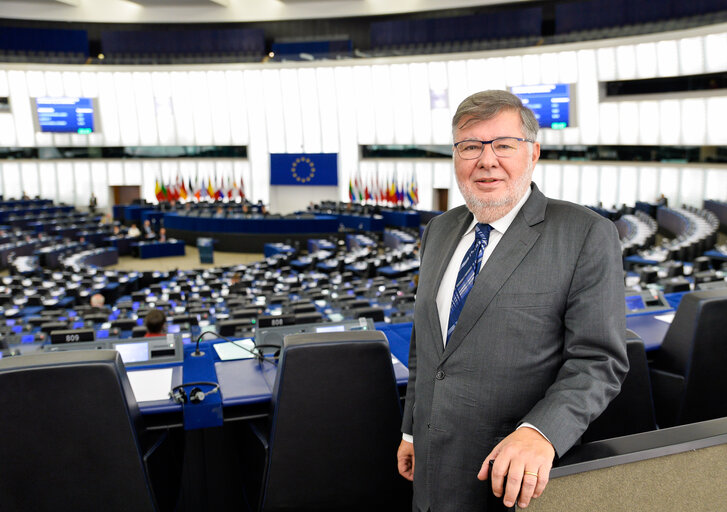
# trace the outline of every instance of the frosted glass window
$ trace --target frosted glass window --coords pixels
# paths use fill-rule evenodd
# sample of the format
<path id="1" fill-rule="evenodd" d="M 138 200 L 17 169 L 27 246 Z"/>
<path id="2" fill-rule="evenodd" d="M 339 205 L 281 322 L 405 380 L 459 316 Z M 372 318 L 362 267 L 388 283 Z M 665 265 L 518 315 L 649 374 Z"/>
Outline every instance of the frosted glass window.
<path id="1" fill-rule="evenodd" d="M 727 201 L 727 171 L 723 169 L 707 169 L 705 172 L 705 199 L 712 199 L 716 200 Z"/>
<path id="2" fill-rule="evenodd" d="M 86 72 L 78 73 L 80 84 L 80 94 L 85 97 L 98 98 L 99 94 L 97 77 L 98 73 Z M 78 135 L 79 138 L 86 138 L 80 145 L 97 146 L 104 146 L 104 131 L 102 115 L 97 110 L 95 117 L 95 122 L 96 128 L 94 133 L 85 135 Z"/>
<path id="3" fill-rule="evenodd" d="M 357 107 L 359 102 L 358 97 L 354 96 L 355 92 L 353 68 L 349 67 L 338 67 L 334 69 L 335 78 L 336 106 L 338 114 L 340 147 L 339 152 L 339 182 L 347 183 L 349 170 L 357 169 L 359 161 L 359 151 L 357 127 Z M 339 186 L 339 198 L 345 200 L 348 196 L 347 190 Z"/>
<path id="4" fill-rule="evenodd" d="M 74 172 L 74 190 L 75 194 L 74 205 L 81 207 L 88 205 L 91 192 L 91 184 L 90 165 L 86 162 L 73 162 Z"/>
<path id="5" fill-rule="evenodd" d="M 263 111 L 267 121 L 268 148 L 270 153 L 282 153 L 286 151 L 285 138 L 280 136 L 285 133 L 285 121 L 283 109 L 283 102 L 281 86 L 280 74 L 278 70 L 263 70 L 262 75 L 263 83 L 264 107 Z"/>
<path id="6" fill-rule="evenodd" d="M 644 43 L 636 45 L 635 49 L 636 53 L 635 59 L 636 67 L 636 74 L 637 78 L 651 78 L 657 76 L 657 66 L 656 47 L 655 43 Z"/>
<path id="7" fill-rule="evenodd" d="M 633 45 L 624 45 L 616 47 L 616 54 L 617 76 L 619 80 L 636 78 L 636 57 Z"/>
<path id="8" fill-rule="evenodd" d="M 56 166 L 54 162 L 42 162 L 39 164 L 40 192 L 40 197 L 44 199 L 49 199 L 55 202 L 58 202 L 58 192 Z"/>
<path id="9" fill-rule="evenodd" d="M 225 79 L 225 73 L 222 71 L 212 71 L 207 73 L 207 78 L 209 102 L 212 122 L 212 130 L 214 143 L 220 145 L 230 145 L 231 137 L 230 117 L 238 114 L 231 111 L 227 102 L 227 91 Z"/>
<path id="10" fill-rule="evenodd" d="M 397 144 L 411 144 L 413 140 L 412 109 L 410 98 L 410 85 L 408 73 L 409 67 L 405 64 L 400 65 L 392 65 L 390 69 L 391 75 L 391 81 L 394 119 L 394 142 Z"/>
<path id="11" fill-rule="evenodd" d="M 12 199 L 20 199 L 23 193 L 20 175 L 20 166 L 18 163 L 10 162 L 5 162 L 2 166 L 3 194 L 5 200 Z"/>
<path id="12" fill-rule="evenodd" d="M 673 205 L 677 205 L 681 203 L 679 182 L 680 184 L 679 173 L 679 169 L 675 167 L 662 167 L 660 172 L 659 189 L 659 193 L 665 195 Z"/>
<path id="13" fill-rule="evenodd" d="M 124 166 L 122 162 L 118 161 L 111 161 L 107 163 L 108 175 L 108 182 L 109 186 L 120 186 L 125 185 Z"/>
<path id="14" fill-rule="evenodd" d="M 64 91 L 64 94 L 68 96 L 83 96 L 79 73 L 75 72 L 62 72 L 62 79 Z"/>
<path id="15" fill-rule="evenodd" d="M 142 164 L 139 162 L 124 162 L 124 176 L 125 180 L 124 185 L 131 186 L 138 185 L 142 185 Z"/>
<path id="16" fill-rule="evenodd" d="M 727 131 L 725 128 L 725 119 L 727 119 L 727 97 L 714 97 L 706 99 L 707 123 L 707 132 L 706 136 L 707 144 L 714 145 L 727 145 Z"/>
<path id="17" fill-rule="evenodd" d="M 191 106 L 195 101 L 189 74 L 184 72 L 173 72 L 170 79 L 173 110 L 176 130 L 177 144 L 182 145 L 195 145 L 194 124 L 194 115 Z"/>
<path id="18" fill-rule="evenodd" d="M 376 142 L 376 131 L 374 115 L 374 108 L 373 89 L 370 66 L 357 66 L 353 68 L 353 88 L 355 92 L 355 100 L 352 105 L 356 105 L 356 115 L 358 138 L 359 144 L 372 144 Z M 338 76 L 339 80 L 338 86 L 340 89 L 340 79 L 344 77 Z M 339 110 L 341 106 L 341 102 L 339 100 Z"/>
<path id="19" fill-rule="evenodd" d="M 29 147 L 34 146 L 35 140 L 31 109 L 31 105 L 28 94 L 25 77 L 25 73 L 21 71 L 8 71 L 8 78 L 9 92 L 13 100 L 13 118 L 15 121 L 15 130 L 18 146 Z"/>
<path id="20" fill-rule="evenodd" d="M 674 76 L 679 74 L 679 58 L 678 43 L 674 40 L 662 41 L 656 43 L 658 76 Z"/>
<path id="21" fill-rule="evenodd" d="M 12 147 L 16 146 L 15 127 L 13 121 L 13 116 L 10 114 L 0 114 L 0 146 L 8 147 Z"/>
<path id="22" fill-rule="evenodd" d="M 158 142 L 157 129 L 157 122 L 155 116 L 155 102 L 153 94 L 153 87 L 150 73 L 133 73 L 132 79 L 134 90 L 135 104 L 139 126 L 139 136 L 142 145 L 156 145 Z"/>
<path id="23" fill-rule="evenodd" d="M 193 112 L 194 122 L 194 133 L 196 145 L 205 145 L 213 143 L 213 130 L 211 112 L 211 108 L 209 100 L 209 88 L 207 78 L 207 74 L 203 72 L 191 72 L 189 75 L 191 93 L 194 99 L 191 104 Z"/>
<path id="24" fill-rule="evenodd" d="M 559 164 L 547 164 L 543 166 L 543 192 L 549 197 L 556 199 L 563 199 L 563 175 L 562 166 Z"/>
<path id="25" fill-rule="evenodd" d="M 537 84 L 542 83 L 540 64 L 540 55 L 525 55 L 522 57 L 523 79 L 523 84 Z"/>
<path id="26" fill-rule="evenodd" d="M 124 145 L 137 145 L 140 143 L 139 132 L 139 124 L 136 114 L 136 102 L 134 94 L 134 87 L 131 73 L 114 73 L 113 75 L 116 92 L 116 104 L 118 111 L 121 139 Z"/>
<path id="27" fill-rule="evenodd" d="M 54 97 L 61 97 L 65 95 L 64 87 L 61 73 L 56 71 L 46 71 L 45 75 L 46 95 Z"/>
<path id="28" fill-rule="evenodd" d="M 565 51 L 558 54 L 559 69 L 560 77 L 560 82 L 569 83 L 574 83 L 578 81 L 578 64 L 577 53 L 574 51 Z"/>
<path id="29" fill-rule="evenodd" d="M 104 144 L 111 145 L 121 145 L 121 140 L 118 113 L 116 102 L 116 94 L 113 79 L 113 74 L 109 73 L 97 73 L 99 93 L 98 101 Z"/>
<path id="30" fill-rule="evenodd" d="M 421 210 L 432 210 L 439 206 L 434 204 L 432 185 L 432 179 L 433 167 L 431 162 L 417 162 L 415 165 L 415 175 L 414 177 L 417 188 L 419 201 L 417 208 Z"/>
<path id="31" fill-rule="evenodd" d="M 331 153 L 338 152 L 339 148 L 338 137 L 338 120 L 336 106 L 335 79 L 333 67 L 316 68 L 317 91 L 320 114 L 322 142 L 321 145 L 323 153 Z M 407 82 L 404 86 L 408 88 L 408 76 L 406 76 Z"/>
<path id="32" fill-rule="evenodd" d="M 594 144 L 598 143 L 599 130 L 599 86 L 597 77 L 596 54 L 595 50 L 582 50 L 578 52 L 579 72 L 579 81 L 576 90 L 576 99 L 577 127 L 580 132 L 579 143 L 588 144 Z"/>
<path id="33" fill-rule="evenodd" d="M 518 56 L 509 56 L 505 58 L 505 69 L 506 85 L 509 86 L 523 85 L 523 80 L 522 57 Z"/>
<path id="34" fill-rule="evenodd" d="M 639 195 L 638 200 L 651 202 L 656 200 L 661 194 L 659 186 L 659 168 L 652 166 L 645 166 L 640 168 L 639 177 Z"/>
<path id="35" fill-rule="evenodd" d="M 109 198 L 110 192 L 108 184 L 108 180 L 106 162 L 93 162 L 91 165 L 91 174 L 92 190 L 97 200 L 97 207 L 100 209 L 105 209 L 109 208 L 110 202 Z"/>
<path id="36" fill-rule="evenodd" d="M 576 203 L 580 203 L 580 166 L 576 165 L 563 165 L 563 189 L 561 197 L 562 199 Z"/>
<path id="37" fill-rule="evenodd" d="M 431 143 L 431 111 L 430 104 L 429 83 L 427 69 L 427 65 L 423 63 L 415 63 L 409 65 L 410 87 L 410 100 L 412 107 L 412 115 L 414 143 L 419 144 L 426 144 Z"/>
<path id="38" fill-rule="evenodd" d="M 41 71 L 28 71 L 25 76 L 26 77 L 27 91 L 28 96 L 32 98 L 34 97 L 47 96 L 48 95 L 45 83 L 45 74 Z"/>
<path id="39" fill-rule="evenodd" d="M 452 141 L 451 128 L 451 112 L 455 110 L 458 105 L 452 105 L 453 98 L 451 93 L 447 95 L 449 86 L 448 79 L 448 70 L 445 64 L 441 62 L 431 62 L 429 65 L 429 80 L 430 94 L 434 94 L 448 97 L 450 104 L 447 108 L 435 106 L 431 107 L 432 119 L 432 129 L 433 143 L 438 144 L 450 144 Z"/>
<path id="40" fill-rule="evenodd" d="M 8 96 L 9 94 L 9 88 L 7 78 L 7 74 L 5 70 L 0 70 L 0 96 Z"/>
<path id="41" fill-rule="evenodd" d="M 484 59 L 469 59 L 466 64 L 467 72 L 467 89 L 462 94 L 464 98 L 474 93 L 484 90 L 487 79 L 486 60 Z M 450 67 L 450 80 L 453 75 L 453 71 Z"/>
<path id="42" fill-rule="evenodd" d="M 394 131 L 393 108 L 391 93 L 391 81 L 388 65 L 378 65 L 372 67 L 372 81 L 376 131 L 375 135 L 377 143 L 384 144 L 390 144 L 394 142 Z"/>
<path id="43" fill-rule="evenodd" d="M 617 103 L 601 103 L 599 116 L 600 124 L 600 144 L 616 144 L 619 140 L 619 109 Z"/>
<path id="44" fill-rule="evenodd" d="M 595 165 L 584 165 L 579 166 L 581 167 L 581 177 L 580 196 L 579 203 L 585 205 L 597 205 L 600 199 L 600 177 L 599 173 L 600 167 Z"/>
<path id="45" fill-rule="evenodd" d="M 597 49 L 598 77 L 600 81 L 611 81 L 616 79 L 616 62 L 615 49 L 612 47 L 606 47 Z"/>
<path id="46" fill-rule="evenodd" d="M 276 138 L 284 138 L 285 144 L 286 152 L 295 153 L 303 152 L 303 138 L 304 130 L 302 124 L 301 102 L 306 101 L 302 96 L 300 89 L 298 75 L 298 71 L 294 69 L 280 69 L 280 80 L 282 108 L 284 119 L 284 132 L 276 135 Z"/>
<path id="47" fill-rule="evenodd" d="M 543 181 L 544 179 L 543 166 L 547 164 L 542 162 L 537 163 L 534 169 L 532 174 L 531 181 L 535 183 L 539 188 L 542 193 L 543 189 Z"/>
<path id="48" fill-rule="evenodd" d="M 156 72 L 151 74 L 153 101 L 154 107 L 153 111 L 157 128 L 157 133 L 160 145 L 174 145 L 176 138 L 176 134 L 174 114 L 174 107 L 169 74 L 162 72 Z"/>
<path id="49" fill-rule="evenodd" d="M 506 82 L 505 59 L 501 57 L 487 59 L 485 65 L 485 73 L 482 90 L 488 90 L 493 89 L 497 90 L 501 89 L 504 90 L 507 86 Z M 454 107 L 456 110 L 456 105 Z"/>
<path id="50" fill-rule="evenodd" d="M 438 161 L 434 163 L 433 174 L 432 187 L 439 189 L 458 189 L 454 176 L 453 167 L 451 162 Z"/>
<path id="51" fill-rule="evenodd" d="M 56 164 L 57 181 L 55 182 L 59 184 L 57 196 L 57 201 L 70 205 L 74 205 L 75 197 L 75 180 L 74 163 L 62 161 Z"/>
<path id="52" fill-rule="evenodd" d="M 639 129 L 639 144 L 646 145 L 654 145 L 658 144 L 660 132 L 659 104 L 655 101 L 643 101 L 638 103 L 639 115 L 638 127 Z"/>
<path id="53" fill-rule="evenodd" d="M 658 103 L 660 103 L 660 143 L 663 145 L 675 145 L 680 143 L 681 137 L 681 110 L 679 100 L 663 100 Z"/>
<path id="54" fill-rule="evenodd" d="M 703 37 L 692 37 L 679 40 L 679 57 L 681 74 L 686 75 L 700 74 L 704 72 L 704 62 Z"/>
<path id="55" fill-rule="evenodd" d="M 559 80 L 558 58 L 556 53 L 544 53 L 540 55 L 540 62 L 541 78 L 543 83 L 557 83 Z"/>
<path id="56" fill-rule="evenodd" d="M 447 80 L 440 80 L 435 77 L 431 77 L 434 82 L 431 84 L 432 96 L 439 95 L 444 96 L 448 92 L 447 104 L 435 104 L 432 100 L 432 108 L 454 112 L 458 104 L 464 99 L 471 94 L 471 89 L 468 85 L 468 71 L 466 61 L 450 61 L 446 63 L 447 76 Z"/>
<path id="57" fill-rule="evenodd" d="M 638 172 L 637 168 L 630 166 L 622 166 L 620 170 L 619 195 L 619 199 L 617 205 L 621 205 L 634 206 L 638 199 Z"/>
<path id="58" fill-rule="evenodd" d="M 686 99 L 682 100 L 682 143 L 698 145 L 703 144 L 706 139 L 706 107 L 705 100 L 701 98 L 695 98 L 691 99 Z"/>
<path id="59" fill-rule="evenodd" d="M 619 168 L 616 166 L 601 166 L 600 183 L 600 194 L 599 201 L 604 207 L 608 208 L 616 206 L 618 201 L 619 175 Z"/>
<path id="60" fill-rule="evenodd" d="M 245 85 L 242 71 L 226 71 L 226 83 L 227 87 L 226 96 L 230 113 L 230 119 L 231 141 L 232 145 L 246 145 L 248 141 L 248 131 L 246 98 Z"/>
<path id="61" fill-rule="evenodd" d="M 37 162 L 25 162 L 21 164 L 22 188 L 29 197 L 33 198 L 40 195 L 40 191 L 38 171 L 38 166 Z"/>
<path id="62" fill-rule="evenodd" d="M 681 195 L 680 202 L 692 206 L 702 206 L 705 191 L 704 186 L 704 170 L 700 168 L 690 168 L 686 167 L 681 170 Z"/>
<path id="63" fill-rule="evenodd" d="M 715 34 L 707 35 L 704 40 L 705 48 L 705 54 L 706 60 L 705 64 L 706 72 L 710 73 L 715 72 L 723 71 L 727 70 L 727 53 L 725 50 L 727 47 L 727 36 L 726 32 L 721 34 Z"/>
<path id="64" fill-rule="evenodd" d="M 299 70 L 300 100 L 300 104 L 302 116 L 303 138 L 304 145 L 303 146 L 305 152 L 317 153 L 321 152 L 321 133 L 320 110 L 318 102 L 318 87 L 314 68 L 304 68 Z"/>

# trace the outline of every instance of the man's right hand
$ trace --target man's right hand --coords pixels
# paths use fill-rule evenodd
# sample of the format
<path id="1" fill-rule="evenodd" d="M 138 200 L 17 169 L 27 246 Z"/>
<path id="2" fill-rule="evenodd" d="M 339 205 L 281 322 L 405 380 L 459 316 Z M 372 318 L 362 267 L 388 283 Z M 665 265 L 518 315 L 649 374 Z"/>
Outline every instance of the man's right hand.
<path id="1" fill-rule="evenodd" d="M 398 466 L 398 470 L 401 476 L 410 481 L 413 481 L 415 460 L 413 443 L 402 440 L 397 452 Z"/>

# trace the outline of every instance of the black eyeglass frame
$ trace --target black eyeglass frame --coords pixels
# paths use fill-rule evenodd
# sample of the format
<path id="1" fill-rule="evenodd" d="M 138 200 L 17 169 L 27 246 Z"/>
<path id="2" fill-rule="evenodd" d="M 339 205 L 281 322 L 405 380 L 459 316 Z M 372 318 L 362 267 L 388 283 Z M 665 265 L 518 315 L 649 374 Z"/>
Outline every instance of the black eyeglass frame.
<path id="1" fill-rule="evenodd" d="M 456 150 L 458 156 L 463 159 L 468 160 L 472 160 L 476 159 L 480 157 L 484 151 L 485 146 L 493 143 L 499 140 L 507 139 L 511 139 L 515 140 L 519 142 L 524 142 L 535 143 L 536 141 L 531 139 L 516 137 L 504 136 L 506 137 L 500 137 L 487 141 L 476 139 L 467 139 L 460 141 L 454 143 L 453 146 Z M 460 154 L 459 145 L 466 142 L 477 142 L 482 144 L 481 152 L 475 157 L 471 158 L 465 158 Z M 501 156 L 496 153 L 493 146 L 493 152 L 497 156 L 501 158 L 506 158 L 512 155 Z"/>

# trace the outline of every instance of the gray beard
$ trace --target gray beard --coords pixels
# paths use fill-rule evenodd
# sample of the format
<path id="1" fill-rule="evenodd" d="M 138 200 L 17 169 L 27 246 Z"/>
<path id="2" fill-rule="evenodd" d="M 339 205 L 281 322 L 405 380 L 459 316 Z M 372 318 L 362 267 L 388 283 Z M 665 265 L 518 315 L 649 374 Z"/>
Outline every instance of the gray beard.
<path id="1" fill-rule="evenodd" d="M 504 217 L 517 203 L 524 195 L 531 182 L 534 165 L 529 163 L 529 168 L 527 172 L 522 175 L 514 185 L 513 193 L 499 200 L 482 200 L 472 193 L 469 188 L 465 187 L 458 181 L 458 186 L 467 206 L 479 223 L 490 223 Z"/>

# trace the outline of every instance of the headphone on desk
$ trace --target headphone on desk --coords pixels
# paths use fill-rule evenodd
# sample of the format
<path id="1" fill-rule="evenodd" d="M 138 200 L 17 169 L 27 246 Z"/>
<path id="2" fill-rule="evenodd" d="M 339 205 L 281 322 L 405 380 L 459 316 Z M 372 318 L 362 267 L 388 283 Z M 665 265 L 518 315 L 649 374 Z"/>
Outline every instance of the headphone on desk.
<path id="1" fill-rule="evenodd" d="M 201 403 L 205 398 L 208 395 L 219 392 L 220 385 L 215 382 L 199 381 L 201 382 L 192 382 L 179 385 L 174 387 L 169 393 L 170 398 L 176 403 L 185 404 L 188 402 L 195 404 Z M 210 390 L 205 392 L 198 386 L 213 386 Z M 188 394 L 184 388 L 190 386 L 194 386 Z"/>

